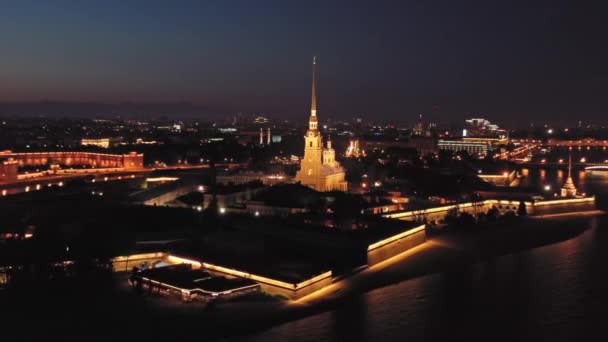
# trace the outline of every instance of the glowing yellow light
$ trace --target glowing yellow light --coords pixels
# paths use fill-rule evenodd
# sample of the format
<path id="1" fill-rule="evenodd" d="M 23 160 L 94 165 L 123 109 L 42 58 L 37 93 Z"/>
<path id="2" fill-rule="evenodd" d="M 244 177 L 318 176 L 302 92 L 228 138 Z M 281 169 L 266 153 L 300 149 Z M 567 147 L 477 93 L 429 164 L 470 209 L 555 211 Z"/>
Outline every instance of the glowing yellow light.
<path id="1" fill-rule="evenodd" d="M 570 199 L 553 200 L 547 201 L 543 201 L 534 203 L 534 206 L 543 206 L 561 204 L 583 203 L 588 202 L 594 202 L 595 200 L 595 196 L 591 196 L 593 197 L 578 198 Z"/>
<path id="2" fill-rule="evenodd" d="M 146 182 L 157 182 L 174 181 L 180 179 L 176 177 L 154 177 L 152 178 L 148 178 L 147 177 Z"/>
<path id="3" fill-rule="evenodd" d="M 398 234 L 377 242 L 369 245 L 367 251 L 368 249 L 368 252 L 385 245 L 392 242 L 406 237 L 410 235 L 412 235 L 424 230 L 425 229 L 425 225 L 423 223 L 423 225 Z"/>

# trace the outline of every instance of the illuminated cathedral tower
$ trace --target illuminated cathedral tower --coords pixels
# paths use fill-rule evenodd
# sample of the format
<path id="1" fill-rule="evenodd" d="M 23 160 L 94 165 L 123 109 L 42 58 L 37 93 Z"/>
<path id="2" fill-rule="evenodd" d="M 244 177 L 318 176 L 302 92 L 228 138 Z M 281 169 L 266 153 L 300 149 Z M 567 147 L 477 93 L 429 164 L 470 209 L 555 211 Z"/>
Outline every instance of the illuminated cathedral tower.
<path id="1" fill-rule="evenodd" d="M 347 191 L 348 186 L 345 180 L 345 171 L 335 159 L 335 151 L 331 145 L 331 140 L 328 141 L 327 147 L 323 147 L 322 135 L 318 128 L 316 88 L 316 56 L 313 61 L 311 111 L 309 119 L 309 127 L 304 138 L 305 144 L 304 156 L 301 161 L 300 170 L 297 172 L 295 180 L 318 191 Z"/>
<path id="2" fill-rule="evenodd" d="M 562 187 L 561 192 L 561 196 L 564 197 L 575 197 L 577 194 L 577 190 L 574 184 L 572 179 L 571 172 L 572 161 L 571 150 L 569 153 L 568 174 L 565 184 Z"/>

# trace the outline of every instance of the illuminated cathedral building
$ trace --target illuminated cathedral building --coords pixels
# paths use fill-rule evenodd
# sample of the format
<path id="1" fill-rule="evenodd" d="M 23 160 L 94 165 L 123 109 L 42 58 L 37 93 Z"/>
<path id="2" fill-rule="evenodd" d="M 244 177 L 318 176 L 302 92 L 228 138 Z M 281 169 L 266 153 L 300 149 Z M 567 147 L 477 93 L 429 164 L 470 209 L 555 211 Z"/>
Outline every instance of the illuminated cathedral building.
<path id="1" fill-rule="evenodd" d="M 577 193 L 577 190 L 572 179 L 571 173 L 572 163 L 571 152 L 570 150 L 568 169 L 568 175 L 565 184 L 562 186 L 561 191 L 561 196 L 564 197 L 576 197 Z"/>
<path id="2" fill-rule="evenodd" d="M 316 89 L 316 58 L 313 58 L 312 94 L 311 105 L 311 111 L 309 121 L 309 127 L 304 138 L 305 142 L 304 156 L 301 161 L 300 168 L 296 175 L 295 180 L 318 191 L 347 191 L 348 185 L 345 179 L 345 172 L 341 165 L 335 159 L 335 150 L 332 148 L 331 139 L 328 139 L 326 147 L 323 146 L 323 138 L 318 128 Z"/>

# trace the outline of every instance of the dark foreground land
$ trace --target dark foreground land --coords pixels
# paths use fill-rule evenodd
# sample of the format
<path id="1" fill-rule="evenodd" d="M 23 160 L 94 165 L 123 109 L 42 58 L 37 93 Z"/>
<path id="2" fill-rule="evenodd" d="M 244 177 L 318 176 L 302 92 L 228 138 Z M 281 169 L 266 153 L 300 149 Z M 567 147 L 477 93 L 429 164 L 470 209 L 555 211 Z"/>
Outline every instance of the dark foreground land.
<path id="1" fill-rule="evenodd" d="M 596 224 L 596 215 L 571 215 L 519 221 L 497 225 L 481 226 L 474 231 L 445 233 L 432 237 L 424 244 L 395 258 L 337 282 L 326 289 L 295 302 L 284 302 L 264 296 L 255 296 L 233 302 L 219 304 L 212 308 L 197 304 L 184 304 L 174 299 L 141 296 L 134 293 L 126 286 L 126 276 L 104 272 L 95 272 L 75 278 L 56 280 L 0 291 L 0 336 L 7 341 L 53 340 L 72 341 L 145 340 L 150 341 L 167 340 L 178 341 L 196 339 L 207 340 L 242 335 L 265 329 L 270 326 L 334 308 L 348 300 L 352 295 L 426 274 L 449 270 L 453 272 L 472 263 L 495 258 L 507 254 L 570 239 Z"/>

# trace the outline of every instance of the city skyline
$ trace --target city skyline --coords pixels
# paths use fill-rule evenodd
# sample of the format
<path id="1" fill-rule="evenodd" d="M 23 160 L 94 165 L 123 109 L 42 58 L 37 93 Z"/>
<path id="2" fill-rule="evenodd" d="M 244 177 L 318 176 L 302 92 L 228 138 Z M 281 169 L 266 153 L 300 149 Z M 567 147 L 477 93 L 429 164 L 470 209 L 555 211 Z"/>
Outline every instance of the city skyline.
<path id="1" fill-rule="evenodd" d="M 205 5 L 195 2 L 184 2 L 179 6 L 164 6 L 162 2 L 112 1 L 94 6 L 65 2 L 44 3 L 32 1 L 11 6 L 1 13 L 0 35 L 6 43 L 6 53 L 0 65 L 0 73 L 5 81 L 0 88 L 0 111 L 8 103 L 50 101 L 73 103 L 185 103 L 200 117 L 219 116 L 241 112 L 257 112 L 292 120 L 301 120 L 307 113 L 307 62 L 313 54 L 319 56 L 322 75 L 319 97 L 324 117 L 343 119 L 356 115 L 398 121 L 413 121 L 418 112 L 436 122 L 461 121 L 464 117 L 481 115 L 508 125 L 539 124 L 547 120 L 572 124 L 579 120 L 600 121 L 608 110 L 602 99 L 602 88 L 606 81 L 606 46 L 601 43 L 600 8 L 567 1 L 541 3 L 534 8 L 523 2 L 496 6 L 473 1 L 454 8 L 442 0 L 429 5 L 386 2 L 373 6 L 355 2 L 346 8 L 335 3 L 308 2 L 300 8 L 273 2 Z M 178 112 L 170 105 L 167 114 Z"/>

